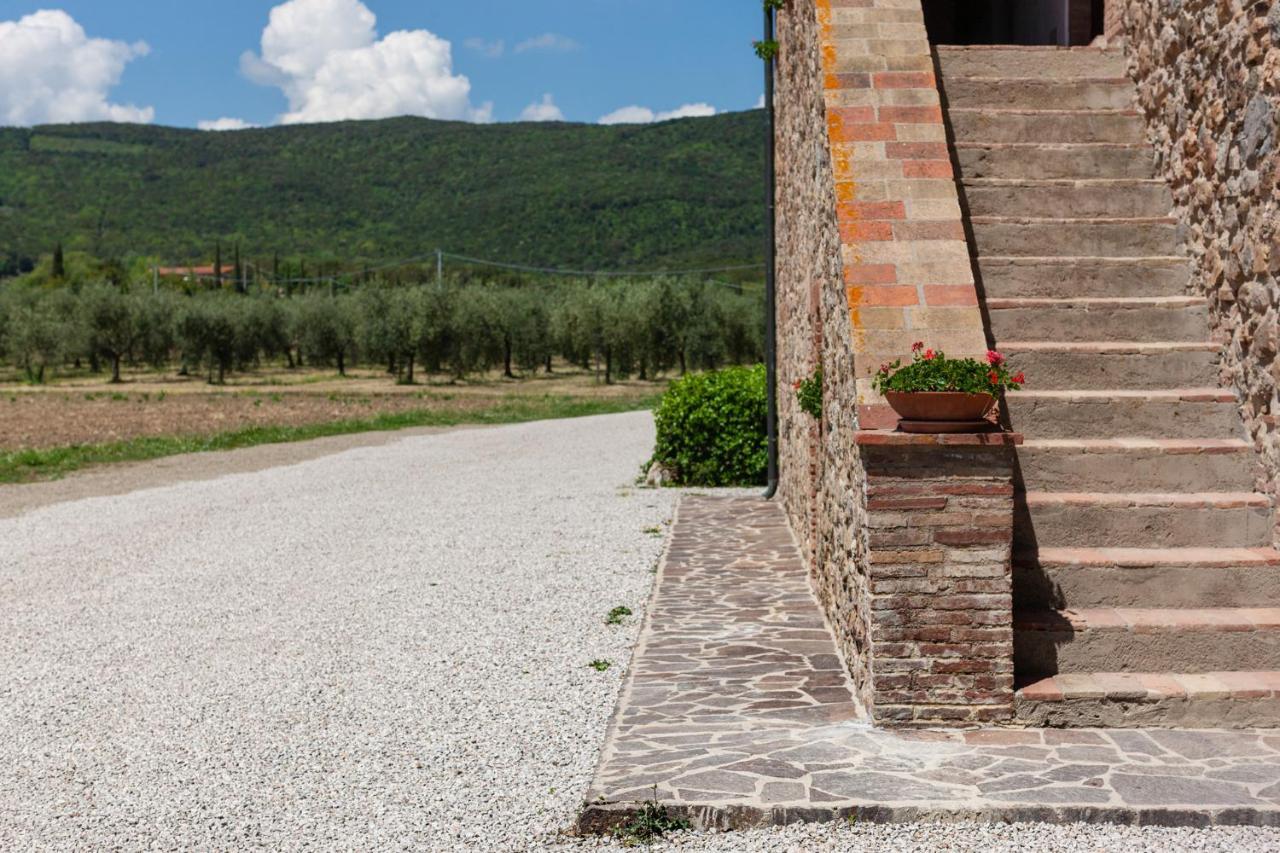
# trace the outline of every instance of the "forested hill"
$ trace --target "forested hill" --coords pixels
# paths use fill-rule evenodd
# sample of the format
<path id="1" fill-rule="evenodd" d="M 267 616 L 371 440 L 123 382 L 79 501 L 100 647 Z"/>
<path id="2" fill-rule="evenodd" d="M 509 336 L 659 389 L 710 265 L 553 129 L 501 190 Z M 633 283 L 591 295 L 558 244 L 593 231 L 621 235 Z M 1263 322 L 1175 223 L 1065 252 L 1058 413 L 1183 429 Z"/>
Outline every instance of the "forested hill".
<path id="1" fill-rule="evenodd" d="M 558 123 L 481 125 L 406 118 L 211 133 L 142 125 L 98 124 L 0 129 L 0 264 L 50 253 L 56 243 L 102 257 L 153 255 L 173 264 L 211 260 L 215 241 L 239 241 L 248 256 L 302 256 L 321 260 L 378 262 L 427 253 L 436 249 L 504 260 L 598 268 L 752 262 L 761 258 L 763 171 L 763 112 L 755 111 L 645 125 L 609 126 Z"/>

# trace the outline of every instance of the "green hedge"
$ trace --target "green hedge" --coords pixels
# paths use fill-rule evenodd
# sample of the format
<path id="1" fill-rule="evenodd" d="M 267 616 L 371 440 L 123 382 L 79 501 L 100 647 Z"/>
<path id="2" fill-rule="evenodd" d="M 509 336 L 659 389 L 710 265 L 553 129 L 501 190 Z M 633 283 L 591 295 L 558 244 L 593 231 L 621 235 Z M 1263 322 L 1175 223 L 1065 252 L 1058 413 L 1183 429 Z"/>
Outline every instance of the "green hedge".
<path id="1" fill-rule="evenodd" d="M 764 365 L 757 365 L 689 375 L 673 383 L 655 411 L 657 438 L 654 460 L 670 470 L 676 485 L 713 486 L 736 486 L 764 484 L 767 475 L 766 388 Z"/>

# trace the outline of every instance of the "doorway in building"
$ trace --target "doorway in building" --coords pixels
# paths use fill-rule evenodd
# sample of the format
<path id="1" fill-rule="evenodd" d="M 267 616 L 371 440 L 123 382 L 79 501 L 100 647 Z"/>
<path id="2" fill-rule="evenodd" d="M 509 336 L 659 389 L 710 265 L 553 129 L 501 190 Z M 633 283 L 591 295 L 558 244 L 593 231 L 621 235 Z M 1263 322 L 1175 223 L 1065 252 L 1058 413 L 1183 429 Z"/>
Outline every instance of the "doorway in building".
<path id="1" fill-rule="evenodd" d="M 1104 0 L 923 0 L 926 24 L 931 42 L 937 44 L 1004 44 L 1027 45 L 1085 45 L 1104 32 Z"/>

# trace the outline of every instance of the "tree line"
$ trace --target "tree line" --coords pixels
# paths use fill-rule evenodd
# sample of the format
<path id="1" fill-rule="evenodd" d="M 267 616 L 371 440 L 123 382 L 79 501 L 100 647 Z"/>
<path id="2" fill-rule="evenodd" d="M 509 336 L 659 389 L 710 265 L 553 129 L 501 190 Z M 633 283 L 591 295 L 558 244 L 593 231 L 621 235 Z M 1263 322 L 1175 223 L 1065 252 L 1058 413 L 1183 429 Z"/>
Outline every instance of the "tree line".
<path id="1" fill-rule="evenodd" d="M 219 289 L 185 293 L 136 285 L 99 283 L 49 288 L 13 284 L 0 289 L 0 358 L 17 367 L 29 382 L 42 384 L 52 370 L 70 366 L 108 373 L 118 383 L 124 365 L 171 368 L 222 384 L 229 373 L 252 370 L 267 363 L 331 367 L 343 374 L 354 365 L 381 366 L 400 383 L 413 383 L 423 372 L 460 378 L 500 369 L 507 378 L 553 370 L 556 357 L 596 373 L 604 383 L 626 378 L 652 379 L 665 374 L 755 362 L 762 358 L 762 296 L 758 289 L 693 278 L 601 281 L 559 280 L 517 284 L 459 280 L 411 285 L 374 281 L 343 292 L 327 289 L 289 295 L 276 288 L 242 294 Z"/>

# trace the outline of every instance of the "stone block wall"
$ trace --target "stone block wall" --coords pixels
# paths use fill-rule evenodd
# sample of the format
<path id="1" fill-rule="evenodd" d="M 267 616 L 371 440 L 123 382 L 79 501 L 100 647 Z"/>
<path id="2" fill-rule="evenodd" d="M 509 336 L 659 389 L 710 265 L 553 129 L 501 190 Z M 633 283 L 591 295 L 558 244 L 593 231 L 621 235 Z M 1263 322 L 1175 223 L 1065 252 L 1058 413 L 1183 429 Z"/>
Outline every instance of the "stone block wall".
<path id="1" fill-rule="evenodd" d="M 863 463 L 867 473 L 872 679 L 870 706 L 877 722 L 884 724 L 941 726 L 1003 722 L 1012 720 L 1014 691 L 1011 562 L 1013 518 L 1013 437 L 1005 435 L 975 436 L 909 436 L 875 431 L 861 434 Z"/>
<path id="2" fill-rule="evenodd" d="M 830 5 L 797 0 L 778 15 L 777 116 L 777 273 L 780 494 L 812 574 L 815 587 L 862 699 L 866 699 L 868 604 L 862 534 L 864 502 L 860 465 L 853 439 L 857 425 L 851 330 L 842 273 L 840 236 L 835 213 L 837 204 L 824 101 L 821 43 L 830 26 Z M 821 425 L 797 407 L 793 384 L 810 375 L 820 363 L 824 369 L 824 413 Z"/>
<path id="3" fill-rule="evenodd" d="M 1216 335 L 1223 342 L 1222 381 L 1238 393 L 1247 426 L 1263 454 L 1266 491 L 1280 501 L 1280 409 L 1277 398 L 1280 376 L 1278 319 L 1280 308 L 1280 5 L 1271 0 L 1127 0 L 1124 6 L 1124 26 L 1130 67 L 1163 173 L 1171 186 L 1186 245 L 1194 262 L 1193 288 L 1208 297 Z"/>

